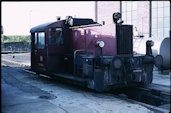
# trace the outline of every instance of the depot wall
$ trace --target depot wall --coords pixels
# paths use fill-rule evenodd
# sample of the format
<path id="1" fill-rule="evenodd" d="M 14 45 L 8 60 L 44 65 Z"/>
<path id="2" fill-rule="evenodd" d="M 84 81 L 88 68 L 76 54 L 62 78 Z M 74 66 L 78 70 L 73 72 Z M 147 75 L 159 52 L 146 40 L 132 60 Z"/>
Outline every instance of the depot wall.
<path id="1" fill-rule="evenodd" d="M 114 25 L 113 21 L 112 16 L 114 12 L 120 12 L 121 8 L 121 6 L 122 2 L 118 1 L 100 1 L 95 3 L 97 4 L 96 6 L 96 10 L 95 10 L 97 14 L 96 13 L 96 18 L 97 22 L 101 23 L 105 22 L 105 26 L 111 27 L 109 29 L 113 27 L 111 26 L 115 26 Z M 148 1 L 140 1 L 142 2 L 137 2 L 137 26 L 136 26 L 139 32 L 143 32 L 143 33 L 147 39 L 149 37 L 150 25 L 150 2 Z"/>
<path id="2" fill-rule="evenodd" d="M 114 12 L 121 12 L 121 6 L 122 2 L 118 1 L 98 1 L 100 2 L 96 2 L 96 7 L 95 11 L 96 19 L 97 22 L 102 24 L 104 20 L 104 26 L 106 26 L 106 29 L 113 29 L 115 25 L 113 22 L 112 16 Z M 139 33 L 143 33 L 144 37 L 145 40 L 149 39 L 150 34 L 150 2 L 148 1 L 139 1 L 141 2 L 137 2 L 137 16 L 136 14 L 137 20 L 137 26 L 136 26 Z M 145 41 L 143 41 L 137 40 L 134 44 L 134 51 L 139 51 L 141 53 L 145 53 Z M 139 47 L 141 44 L 141 48 Z"/>

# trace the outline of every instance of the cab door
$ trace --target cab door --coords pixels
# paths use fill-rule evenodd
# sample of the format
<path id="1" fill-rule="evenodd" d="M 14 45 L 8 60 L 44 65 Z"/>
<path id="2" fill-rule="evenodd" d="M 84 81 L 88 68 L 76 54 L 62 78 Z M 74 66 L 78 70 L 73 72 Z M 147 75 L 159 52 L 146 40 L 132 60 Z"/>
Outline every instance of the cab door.
<path id="1" fill-rule="evenodd" d="M 47 50 L 47 71 L 49 72 L 58 73 L 62 73 L 65 67 L 64 66 L 64 61 L 63 63 L 64 58 L 63 58 L 65 51 L 64 40 L 63 33 L 63 29 L 60 27 L 49 27 L 48 32 L 49 30 L 47 37 L 48 35 Z"/>
<path id="2" fill-rule="evenodd" d="M 35 63 L 36 62 L 35 59 L 35 46 L 37 46 L 37 34 L 35 33 L 31 33 L 31 69 L 34 70 L 36 66 Z"/>
<path id="3" fill-rule="evenodd" d="M 45 71 L 46 69 L 46 54 L 45 39 L 45 32 L 36 32 L 35 35 L 35 52 L 34 50 L 35 54 L 35 63 L 36 69 L 43 71 L 41 70 Z"/>

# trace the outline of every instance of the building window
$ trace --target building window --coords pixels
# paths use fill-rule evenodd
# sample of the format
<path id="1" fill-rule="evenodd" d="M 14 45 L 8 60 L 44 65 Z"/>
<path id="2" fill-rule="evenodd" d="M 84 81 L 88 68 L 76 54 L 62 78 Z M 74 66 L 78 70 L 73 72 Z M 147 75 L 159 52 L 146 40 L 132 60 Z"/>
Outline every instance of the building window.
<path id="1" fill-rule="evenodd" d="M 152 37 L 157 38 L 164 38 L 169 36 L 170 24 L 170 2 L 168 1 L 152 1 L 151 4 L 151 28 L 152 32 L 151 30 Z"/>
<path id="2" fill-rule="evenodd" d="M 135 1 L 123 1 L 121 2 L 122 6 L 122 20 L 123 20 L 125 24 L 129 24 L 135 26 L 137 26 L 137 2 Z"/>

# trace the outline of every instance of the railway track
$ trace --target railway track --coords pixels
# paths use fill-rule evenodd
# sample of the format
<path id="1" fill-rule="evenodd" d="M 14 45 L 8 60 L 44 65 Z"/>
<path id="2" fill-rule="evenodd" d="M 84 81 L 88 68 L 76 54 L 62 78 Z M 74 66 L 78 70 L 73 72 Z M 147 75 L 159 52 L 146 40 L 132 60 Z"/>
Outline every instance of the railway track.
<path id="1" fill-rule="evenodd" d="M 148 108 L 157 113 L 169 113 L 170 111 L 170 93 L 168 92 L 163 91 L 154 89 L 156 88 L 156 86 L 153 90 L 151 87 L 135 87 L 133 88 L 125 88 L 113 91 L 112 93 L 118 98 L 120 98 L 120 99 L 128 101 L 132 103 L 139 104 Z"/>
<path id="2" fill-rule="evenodd" d="M 156 84 L 152 84 L 150 85 L 145 87 L 141 87 L 127 88 L 117 89 L 113 91 L 109 92 L 113 94 L 114 94 L 115 97 L 120 99 L 125 100 L 131 103 L 138 104 L 139 104 L 146 107 L 151 110 L 155 112 L 156 113 L 169 113 L 170 111 L 170 87 L 168 86 L 160 85 Z M 23 71 L 34 74 L 37 74 L 34 72 L 29 69 L 24 69 Z M 40 76 L 47 77 L 49 78 L 50 77 L 43 74 L 40 74 Z"/>

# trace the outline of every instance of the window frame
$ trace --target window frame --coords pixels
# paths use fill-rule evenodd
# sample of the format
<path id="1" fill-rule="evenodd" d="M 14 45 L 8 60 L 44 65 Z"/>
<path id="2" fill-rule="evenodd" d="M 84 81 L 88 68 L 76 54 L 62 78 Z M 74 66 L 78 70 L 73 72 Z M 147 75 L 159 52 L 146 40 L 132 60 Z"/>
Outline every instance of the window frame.
<path id="1" fill-rule="evenodd" d="M 37 48 L 40 49 L 44 49 L 45 47 L 45 32 L 37 32 L 37 38 L 38 36 L 37 44 Z M 42 38 L 42 36 L 43 37 L 43 41 Z M 43 33 L 43 36 L 42 35 Z M 43 43 L 42 44 L 42 42 L 43 42 Z"/>
<path id="2" fill-rule="evenodd" d="M 38 46 L 38 33 L 36 31 L 34 34 L 34 47 L 37 48 Z"/>
<path id="3" fill-rule="evenodd" d="M 166 13 L 165 9 L 167 8 L 171 10 L 171 6 L 170 4 L 166 6 L 165 5 L 166 2 L 170 2 L 168 1 L 162 1 L 163 3 L 163 7 L 158 7 L 159 2 L 162 2 L 160 1 L 150 1 L 150 37 L 159 38 L 164 38 L 169 36 L 169 31 L 166 32 L 165 29 L 169 29 L 171 26 L 171 16 L 170 11 L 168 14 L 170 14 L 170 15 L 165 15 Z M 162 33 L 162 36 L 160 36 L 161 34 L 157 33 L 159 32 L 154 33 L 153 31 L 157 30 L 158 31 L 162 29 L 163 30 Z M 156 28 L 152 27 L 154 26 L 154 22 L 153 23 L 154 18 L 156 20 L 156 24 L 155 26 L 158 26 Z M 170 24 L 165 24 L 165 23 L 168 18 L 170 19 Z M 160 8 L 161 10 L 162 8 L 162 16 L 157 14 L 159 14 L 159 12 L 158 12 Z M 154 17 L 152 16 L 154 11 L 156 10 L 156 17 Z M 156 3 L 156 7 L 152 7 L 154 6 L 153 3 Z M 159 23 L 159 19 L 160 21 L 162 18 L 162 22 L 161 23 Z M 160 24 L 162 27 L 159 27 Z M 162 26 L 161 24 L 162 23 Z"/>
<path id="4" fill-rule="evenodd" d="M 50 45 L 54 45 L 59 46 L 64 44 L 64 38 L 63 33 L 63 29 L 58 27 L 52 27 L 54 28 L 49 28 L 48 44 Z M 62 37 L 61 35 L 63 41 L 62 44 L 60 40 L 60 43 L 55 43 L 57 42 L 53 43 L 50 42 L 52 42 L 51 39 L 52 39 L 51 35 L 52 29 L 56 29 L 54 30 L 59 31 L 62 33 Z"/>
<path id="5" fill-rule="evenodd" d="M 137 1 L 121 1 L 120 4 L 120 11 L 122 15 L 121 16 L 121 17 L 124 22 L 124 23 L 133 25 L 133 26 L 137 27 L 137 16 L 136 19 L 134 16 L 133 18 L 133 13 L 137 14 Z M 127 11 L 128 2 L 130 6 L 131 4 L 130 8 L 131 7 L 130 9 L 132 10 L 128 11 L 128 9 Z M 130 19 L 127 18 L 128 16 L 127 17 L 128 13 L 130 13 L 131 17 L 130 15 Z M 133 9 L 133 4 L 135 7 L 135 2 L 136 4 L 136 8 L 134 7 Z M 123 8 L 124 8 L 127 10 L 124 11 L 123 12 Z M 123 3 L 124 4 L 126 4 L 124 6 L 127 6 L 125 7 L 123 7 Z M 125 14 L 124 17 L 126 18 L 123 18 L 123 14 Z M 128 23 L 129 22 L 131 23 Z"/>

